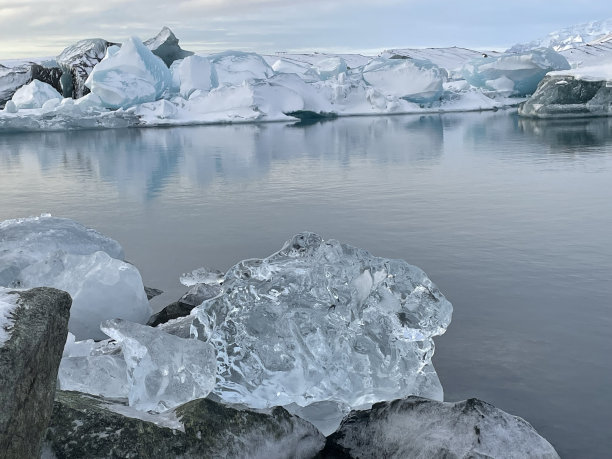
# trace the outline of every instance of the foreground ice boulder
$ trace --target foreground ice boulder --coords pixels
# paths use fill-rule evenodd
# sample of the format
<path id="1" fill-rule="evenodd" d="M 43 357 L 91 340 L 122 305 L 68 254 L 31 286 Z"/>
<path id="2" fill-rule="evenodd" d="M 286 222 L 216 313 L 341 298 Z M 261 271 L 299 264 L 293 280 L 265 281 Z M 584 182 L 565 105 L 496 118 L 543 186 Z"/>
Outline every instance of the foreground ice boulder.
<path id="1" fill-rule="evenodd" d="M 68 459 L 121 457 L 196 458 L 308 459 L 316 456 L 325 443 L 325 438 L 310 424 L 279 407 L 273 409 L 256 411 L 223 404 L 207 399 L 194 400 L 166 413 L 154 414 L 137 411 L 119 403 L 74 392 L 57 391 L 53 414 L 46 437 L 44 451 L 48 456 Z"/>
<path id="2" fill-rule="evenodd" d="M 215 354 L 212 345 L 196 340 L 184 339 L 164 333 L 151 327 L 116 319 L 103 322 L 101 329 L 120 344 L 127 367 L 127 376 L 130 389 L 128 396 L 130 406 L 143 411 L 153 410 L 162 411 L 175 407 L 187 401 L 207 396 L 215 384 L 216 365 Z"/>
<path id="3" fill-rule="evenodd" d="M 152 53 L 138 38 L 133 37 L 124 42 L 120 49 L 109 48 L 104 59 L 94 67 L 85 84 L 99 98 L 104 106 L 112 109 L 125 108 L 138 104 L 157 100 L 171 87 L 172 83 L 171 73 L 163 61 Z"/>
<path id="4" fill-rule="evenodd" d="M 0 223 L 0 286 L 26 288 L 41 286 L 51 286 L 67 291 L 73 297 L 69 329 L 79 340 L 89 338 L 102 339 L 106 337 L 98 328 L 102 320 L 113 318 L 123 318 L 136 322 L 145 322 L 151 313 L 140 274 L 135 267 L 123 261 L 123 250 L 117 242 L 68 219 L 42 216 L 40 217 L 9 220 Z"/>
<path id="5" fill-rule="evenodd" d="M 511 415 L 481 400 L 474 399 L 453 403 L 446 403 L 415 397 L 409 397 L 405 399 L 379 403 L 373 406 L 371 410 L 351 412 L 343 421 L 337 432 L 328 437 L 325 449 L 321 454 L 321 458 L 369 458 L 382 457 L 390 459 L 409 458 L 517 458 L 559 459 L 558 455 L 552 446 L 525 420 Z"/>
<path id="6" fill-rule="evenodd" d="M 52 412 L 58 367 L 66 339 L 71 300 L 67 293 L 48 288 L 15 291 L 0 287 L 0 445 L 2 457 L 10 458 L 39 457 L 42 441 Z"/>
<path id="7" fill-rule="evenodd" d="M 549 73 L 542 81 L 533 95 L 519 107 L 519 114 L 523 116 L 545 118 L 603 116 L 612 116 L 612 65 L 608 64 Z"/>
<path id="8" fill-rule="evenodd" d="M 215 393 L 227 401 L 244 403 L 253 407 L 294 404 L 305 406 L 318 401 L 330 401 L 354 407 L 414 394 L 442 400 L 442 388 L 431 362 L 434 349 L 432 337 L 443 333 L 451 320 L 452 306 L 421 270 L 403 261 L 373 257 L 366 251 L 331 240 L 325 241 L 315 233 L 301 233 L 289 240 L 280 251 L 264 259 L 245 260 L 229 270 L 225 277 L 222 294 L 205 302 L 191 314 L 195 319 L 191 328 L 199 339 L 211 342 L 217 351 L 218 371 Z"/>
<path id="9" fill-rule="evenodd" d="M 63 97 L 53 87 L 46 83 L 34 79 L 33 81 L 19 88 L 14 94 L 11 99 L 18 109 L 30 109 L 41 108 L 45 102 L 54 99 L 60 99 Z"/>
<path id="10" fill-rule="evenodd" d="M 463 67 L 462 73 L 464 78 L 473 86 L 486 89 L 507 96 L 526 96 L 534 93 L 539 83 L 549 71 L 569 69 L 570 65 L 565 58 L 553 50 L 548 48 L 532 50 L 522 54 L 507 54 L 496 57 L 485 57 L 471 62 Z"/>
<path id="11" fill-rule="evenodd" d="M 437 99 L 442 95 L 446 73 L 431 62 L 411 59 L 394 59 L 376 58 L 363 67 L 362 74 L 366 83 L 375 88 L 384 94 L 393 96 L 417 103 L 429 102 Z"/>

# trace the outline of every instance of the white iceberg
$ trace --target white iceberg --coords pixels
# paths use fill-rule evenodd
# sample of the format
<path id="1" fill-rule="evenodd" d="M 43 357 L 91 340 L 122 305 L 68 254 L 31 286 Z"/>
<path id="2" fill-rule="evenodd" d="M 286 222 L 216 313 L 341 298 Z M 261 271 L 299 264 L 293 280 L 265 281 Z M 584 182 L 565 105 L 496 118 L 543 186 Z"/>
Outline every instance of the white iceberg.
<path id="1" fill-rule="evenodd" d="M 50 85 L 34 79 L 33 81 L 19 88 L 12 97 L 12 101 L 18 109 L 32 109 L 41 108 L 46 101 L 53 99 L 60 99 L 62 98 L 61 94 Z"/>
<path id="2" fill-rule="evenodd" d="M 68 219 L 40 216 L 42 217 L 8 220 L 0 223 L 0 286 L 26 288 L 48 286 L 67 291 L 73 298 L 68 329 L 80 340 L 89 338 L 102 339 L 106 337 L 98 328 L 102 320 L 118 317 L 145 323 L 151 313 L 140 274 L 134 266 L 123 261 L 123 250 L 117 242 Z"/>
<path id="3" fill-rule="evenodd" d="M 113 109 L 130 107 L 137 104 L 154 101 L 160 98 L 172 86 L 172 75 L 162 59 L 156 56 L 135 36 L 125 41 L 119 50 L 109 48 L 106 57 L 94 67 L 85 83 L 92 93 L 99 97 L 104 106 Z"/>
<path id="4" fill-rule="evenodd" d="M 193 55 L 172 64 L 171 69 L 173 81 L 173 85 L 183 98 L 188 99 L 195 90 L 208 91 L 219 85 L 215 68 L 207 57 Z"/>
<path id="5" fill-rule="evenodd" d="M 321 80 L 326 80 L 333 77 L 336 77 L 342 73 L 346 72 L 348 69 L 346 61 L 340 57 L 329 57 L 318 62 L 314 65 L 314 69 L 316 73 Z"/>
<path id="6" fill-rule="evenodd" d="M 443 333 L 451 320 L 452 306 L 421 270 L 403 261 L 373 257 L 366 251 L 331 240 L 324 241 L 315 233 L 300 233 L 287 242 L 280 251 L 264 259 L 245 260 L 229 270 L 225 277 L 222 294 L 205 302 L 191 313 L 194 318 L 191 328 L 194 337 L 211 343 L 217 351 L 218 373 L 214 393 L 226 400 L 258 408 L 295 403 L 303 407 L 321 401 L 338 402 L 339 406 L 357 407 L 412 394 L 442 400 L 442 388 L 431 362 L 434 349 L 432 337 Z"/>
<path id="7" fill-rule="evenodd" d="M 131 406 L 143 411 L 153 410 L 162 411 L 173 408 L 193 399 L 206 397 L 215 386 L 216 362 L 214 348 L 208 343 L 191 339 L 185 339 L 165 333 L 158 329 L 117 319 L 103 322 L 101 329 L 120 344 L 127 369 L 127 375 L 129 388 L 128 399 Z"/>
<path id="8" fill-rule="evenodd" d="M 510 96 L 524 96 L 533 94 L 543 77 L 550 71 L 569 69 L 570 65 L 563 56 L 551 49 L 544 48 L 542 49 L 535 49 L 523 54 L 507 54 L 497 57 L 489 57 L 472 61 L 464 66 L 462 72 L 464 78 L 473 86 L 493 91 L 503 90 L 502 95 Z"/>
<path id="9" fill-rule="evenodd" d="M 365 82 L 383 94 L 393 96 L 417 103 L 429 102 L 437 99 L 442 95 L 446 74 L 443 70 L 430 62 L 411 59 L 394 59 L 376 58 L 363 67 L 362 75 Z"/>
<path id="10" fill-rule="evenodd" d="M 261 79 L 266 79 L 274 75 L 274 71 L 261 56 L 255 53 L 251 53 L 235 51 L 227 51 L 209 56 L 210 61 L 214 66 L 216 70 L 218 82 L 219 85 L 239 85 L 246 81 Z"/>

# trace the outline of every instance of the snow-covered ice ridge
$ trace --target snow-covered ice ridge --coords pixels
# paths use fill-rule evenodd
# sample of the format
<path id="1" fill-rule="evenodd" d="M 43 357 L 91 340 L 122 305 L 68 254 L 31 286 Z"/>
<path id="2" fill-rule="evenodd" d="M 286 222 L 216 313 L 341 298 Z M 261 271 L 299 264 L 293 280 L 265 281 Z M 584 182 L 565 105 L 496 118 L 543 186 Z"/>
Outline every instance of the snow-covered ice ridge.
<path id="1" fill-rule="evenodd" d="M 575 25 L 556 31 L 550 33 L 544 37 L 525 43 L 517 44 L 510 48 L 507 52 L 518 53 L 522 53 L 534 48 L 549 47 L 559 52 L 582 46 L 591 42 L 595 42 L 612 33 L 612 17 L 604 20 L 594 21 Z"/>
<path id="2" fill-rule="evenodd" d="M 103 127 L 148 126 L 274 121 L 295 121 L 299 119 L 343 116 L 488 110 L 517 105 L 526 94 L 524 80 L 529 79 L 528 89 L 534 77 L 570 66 L 562 57 L 542 59 L 541 51 L 531 49 L 517 57 L 493 52 L 487 53 L 460 48 L 434 48 L 419 50 L 392 50 L 375 57 L 352 54 L 280 54 L 264 56 L 254 53 L 230 51 L 209 55 L 193 55 L 179 47 L 177 38 L 165 27 L 156 38 L 143 42 L 134 36 L 119 46 L 101 39 L 83 40 L 69 47 L 58 56 L 56 67 L 48 59 L 40 63 L 49 68 L 40 82 L 26 66 L 13 63 L 0 68 L 0 89 L 6 103 L 0 114 L 0 130 L 48 130 Z"/>

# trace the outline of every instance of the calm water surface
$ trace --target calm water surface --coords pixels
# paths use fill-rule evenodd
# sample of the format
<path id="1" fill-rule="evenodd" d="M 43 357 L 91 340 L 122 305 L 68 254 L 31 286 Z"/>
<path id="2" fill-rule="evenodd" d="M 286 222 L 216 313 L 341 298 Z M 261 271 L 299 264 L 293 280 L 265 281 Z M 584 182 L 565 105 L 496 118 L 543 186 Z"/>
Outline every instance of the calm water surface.
<path id="1" fill-rule="evenodd" d="M 129 260 L 139 267 L 146 284 L 166 291 L 155 303 L 157 309 L 174 300 L 185 291 L 178 282 L 180 273 L 202 266 L 225 269 L 241 259 L 267 256 L 297 231 L 310 230 L 366 249 L 378 256 L 402 258 L 424 269 L 454 305 L 453 321 L 446 334 L 438 339 L 434 362 L 449 401 L 479 397 L 528 420 L 556 447 L 562 457 L 610 457 L 612 450 L 612 120 L 601 119 L 561 122 L 536 122 L 500 112 L 495 114 L 354 118 L 304 126 L 279 124 L 43 133 L 0 134 L 0 220 L 44 213 L 73 218 L 122 242 Z"/>

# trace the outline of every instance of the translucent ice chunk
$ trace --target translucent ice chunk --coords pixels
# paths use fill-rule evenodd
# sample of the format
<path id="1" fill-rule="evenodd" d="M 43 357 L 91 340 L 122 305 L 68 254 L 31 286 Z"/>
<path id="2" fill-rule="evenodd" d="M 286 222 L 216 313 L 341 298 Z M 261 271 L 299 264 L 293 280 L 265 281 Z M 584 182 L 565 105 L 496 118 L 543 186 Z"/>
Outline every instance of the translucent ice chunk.
<path id="1" fill-rule="evenodd" d="M 196 340 L 180 338 L 163 332 L 158 329 L 117 319 L 104 322 L 101 327 L 102 331 L 120 343 L 127 366 L 129 390 L 129 405 L 144 411 L 149 410 L 161 411 L 175 407 L 190 400 L 206 397 L 214 387 L 216 368 L 215 352 L 211 344 Z"/>
<path id="2" fill-rule="evenodd" d="M 280 251 L 264 259 L 245 260 L 227 271 L 223 287 L 224 293 L 205 302 L 193 312 L 192 334 L 213 344 L 217 350 L 218 378 L 215 393 L 227 400 L 258 407 L 295 403 L 304 406 L 320 401 L 333 401 L 354 407 L 413 394 L 441 400 L 442 389 L 431 362 L 434 349 L 432 336 L 443 334 L 451 319 L 452 307 L 423 271 L 403 261 L 373 257 L 366 251 L 309 233 L 300 233 L 287 242 Z"/>
<path id="3" fill-rule="evenodd" d="M 25 288 L 40 286 L 52 286 L 71 294 L 73 301 L 69 322 L 69 330 L 79 339 L 93 338 L 98 339 L 106 338 L 99 330 L 100 321 L 117 317 L 144 323 L 150 316 L 151 312 L 140 274 L 134 266 L 111 257 L 105 252 L 99 251 L 89 255 L 71 255 L 60 252 L 53 254 L 46 258 L 23 269 L 19 277 L 20 285 Z"/>
<path id="4" fill-rule="evenodd" d="M 171 87 L 172 79 L 170 71 L 162 60 L 156 56 L 135 36 L 126 41 L 118 51 L 108 52 L 106 57 L 94 67 L 85 84 L 90 88 L 92 93 L 99 97 L 104 106 L 111 108 L 126 108 L 140 103 L 151 102 L 160 98 L 164 92 Z"/>
<path id="5" fill-rule="evenodd" d="M 50 85 L 34 79 L 33 81 L 19 88 L 12 97 L 12 100 L 18 109 L 26 109 L 41 108 L 46 101 L 53 99 L 61 99 L 62 96 Z"/>
<path id="6" fill-rule="evenodd" d="M 144 323 L 151 313 L 140 274 L 134 266 L 122 261 L 124 251 L 117 242 L 68 219 L 40 216 L 42 217 L 8 220 L 0 223 L 0 286 L 30 288 L 40 286 L 54 287 L 69 292 L 73 299 L 68 329 L 80 340 L 88 338 L 102 339 L 106 336 L 98 330 L 101 320 L 118 317 Z"/>
<path id="7" fill-rule="evenodd" d="M 185 273 L 180 276 L 180 281 L 184 286 L 191 287 L 197 284 L 221 284 L 223 281 L 224 275 L 221 271 L 217 270 L 212 270 L 205 267 L 201 267 L 196 269 L 189 273 Z"/>
<path id="8" fill-rule="evenodd" d="M 127 374 L 127 366 L 121 355 L 94 355 L 86 356 L 63 357 L 60 363 L 58 374 L 59 389 L 64 390 L 71 390 L 109 397 L 118 398 L 128 398 L 129 388 Z"/>

